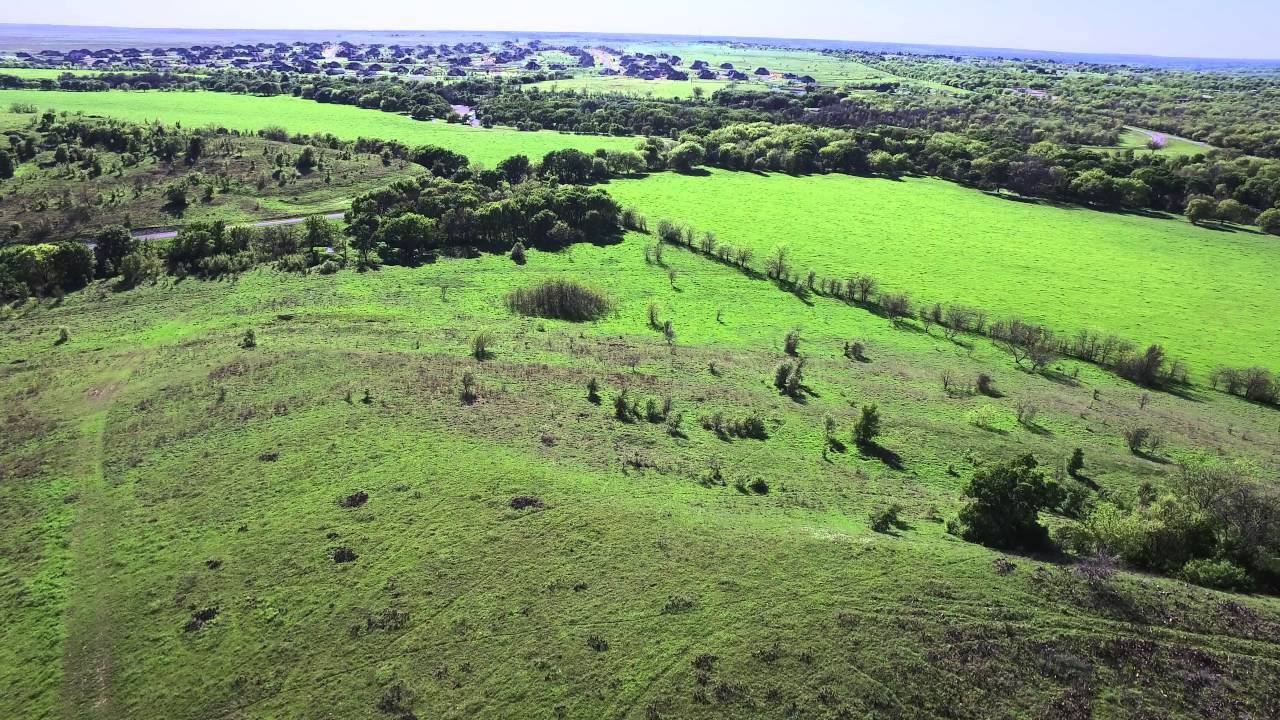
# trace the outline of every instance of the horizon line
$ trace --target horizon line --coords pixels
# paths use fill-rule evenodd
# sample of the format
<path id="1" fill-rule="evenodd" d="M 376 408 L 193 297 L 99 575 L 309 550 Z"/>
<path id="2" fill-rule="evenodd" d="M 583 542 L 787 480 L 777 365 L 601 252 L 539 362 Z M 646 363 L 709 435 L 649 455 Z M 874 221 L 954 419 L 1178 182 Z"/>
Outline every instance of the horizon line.
<path id="1" fill-rule="evenodd" d="M 903 41 L 717 34 L 709 35 L 675 33 L 633 32 L 597 30 L 533 30 L 414 28 L 386 29 L 364 28 L 253 28 L 120 25 L 89 25 L 50 23 L 26 23 L 0 22 L 0 27 L 61 28 L 206 32 L 375 33 L 389 34 L 400 33 L 484 34 L 488 33 L 544 35 L 617 35 L 623 37 L 650 37 L 701 38 L 711 40 L 781 41 L 823 43 L 856 43 L 870 45 L 892 45 L 913 48 L 948 48 L 1006 53 L 1030 53 L 1144 59 L 1264 63 L 1280 63 L 1280 57 L 1230 57 L 1179 55 L 1165 55 L 1145 53 L 1023 48 Z"/>

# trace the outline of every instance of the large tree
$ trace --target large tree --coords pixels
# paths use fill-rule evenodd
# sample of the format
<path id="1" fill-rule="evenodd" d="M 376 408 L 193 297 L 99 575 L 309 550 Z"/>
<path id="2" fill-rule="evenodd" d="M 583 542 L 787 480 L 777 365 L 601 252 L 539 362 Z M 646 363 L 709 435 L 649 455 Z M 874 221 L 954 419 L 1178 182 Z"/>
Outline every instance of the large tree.
<path id="1" fill-rule="evenodd" d="M 1049 546 L 1048 531 L 1039 522 L 1039 511 L 1055 507 L 1062 501 L 1063 492 L 1059 485 L 1037 469 L 1038 464 L 1030 454 L 1019 458 L 979 470 L 964 489 L 963 496 L 969 499 L 958 515 L 963 537 L 967 540 L 998 548 L 1013 549 L 1042 550 Z"/>

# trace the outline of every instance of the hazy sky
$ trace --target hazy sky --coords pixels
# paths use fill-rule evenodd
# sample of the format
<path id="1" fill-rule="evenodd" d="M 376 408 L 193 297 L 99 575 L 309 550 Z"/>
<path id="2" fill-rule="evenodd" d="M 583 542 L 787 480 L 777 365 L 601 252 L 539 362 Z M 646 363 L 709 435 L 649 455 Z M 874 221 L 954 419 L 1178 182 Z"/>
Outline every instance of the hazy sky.
<path id="1" fill-rule="evenodd" d="M 792 0 L 766 3 L 760 0 L 480 0 L 195 0 L 5 0 L 0 22 L 106 25 L 133 27 L 358 29 L 603 31 L 813 38 L 1201 57 L 1277 58 L 1280 54 L 1280 0 L 997 0 Z"/>

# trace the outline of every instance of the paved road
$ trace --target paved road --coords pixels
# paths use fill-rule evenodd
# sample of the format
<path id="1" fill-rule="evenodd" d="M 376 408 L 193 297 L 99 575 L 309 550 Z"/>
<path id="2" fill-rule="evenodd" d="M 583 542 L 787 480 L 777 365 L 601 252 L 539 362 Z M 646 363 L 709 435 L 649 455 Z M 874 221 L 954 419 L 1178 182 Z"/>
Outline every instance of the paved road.
<path id="1" fill-rule="evenodd" d="M 177 229 L 172 230 L 142 230 L 134 232 L 134 237 L 142 241 L 174 238 L 177 234 Z M 309 216 L 301 216 L 260 221 L 252 223 L 252 227 L 264 227 L 299 224 L 305 221 Z M 344 212 L 335 212 L 322 215 L 329 220 L 337 220 L 344 217 Z"/>

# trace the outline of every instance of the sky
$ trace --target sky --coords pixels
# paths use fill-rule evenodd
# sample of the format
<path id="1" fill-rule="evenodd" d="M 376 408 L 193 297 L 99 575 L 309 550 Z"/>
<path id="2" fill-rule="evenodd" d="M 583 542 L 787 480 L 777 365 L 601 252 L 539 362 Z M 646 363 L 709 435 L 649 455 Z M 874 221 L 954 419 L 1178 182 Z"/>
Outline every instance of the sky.
<path id="1" fill-rule="evenodd" d="M 1280 0 L 965 0 L 789 0 L 783 3 L 752 0 L 482 0 L 475 2 L 428 0 L 228 0 L 185 2 L 170 0 L 41 0 L 37 2 L 4 1 L 0 22 L 179 28 L 409 30 L 486 30 L 616 32 L 824 39 L 1191 57 L 1278 59 L 1280 55 Z"/>

